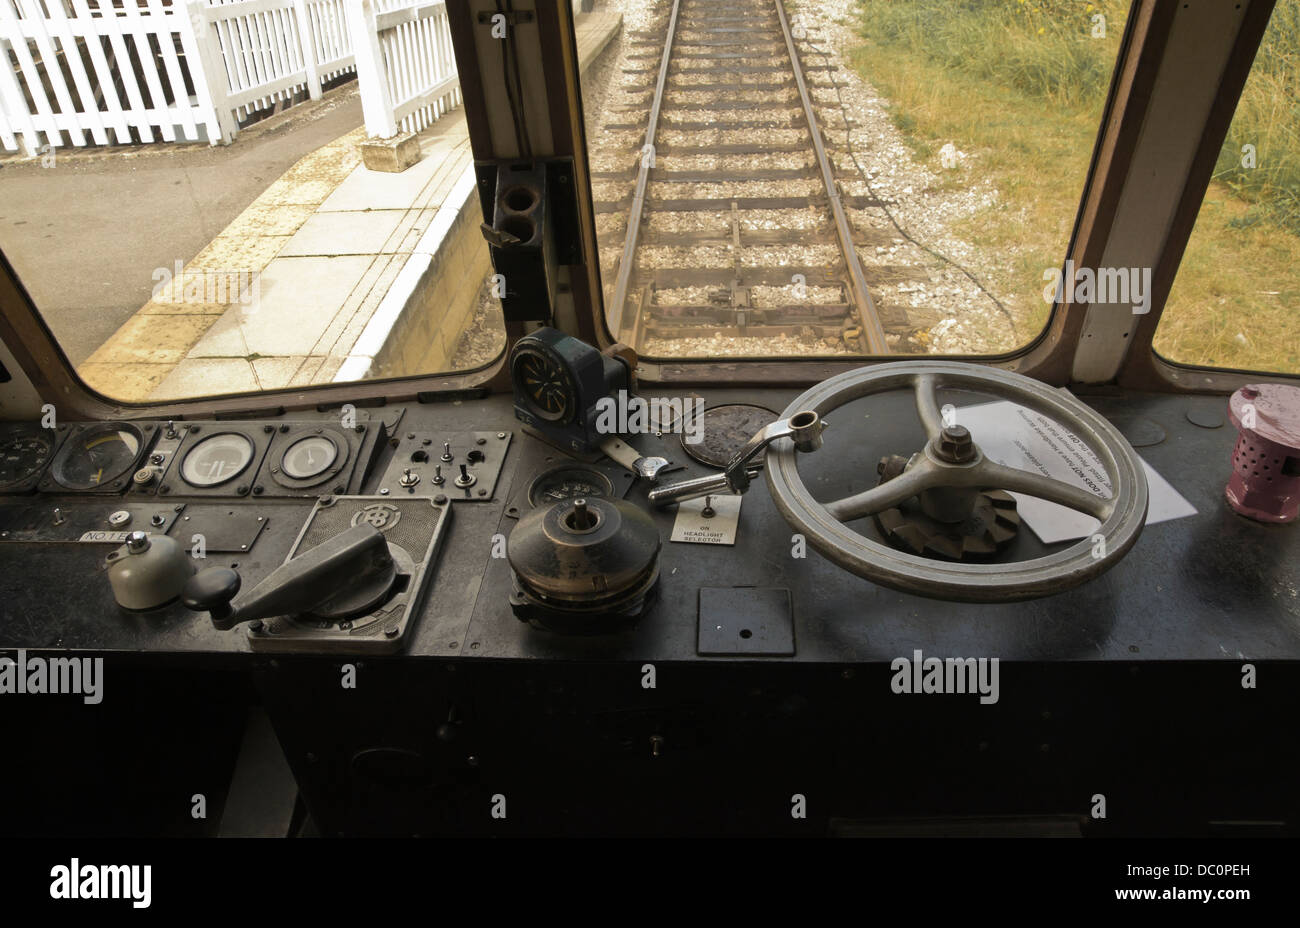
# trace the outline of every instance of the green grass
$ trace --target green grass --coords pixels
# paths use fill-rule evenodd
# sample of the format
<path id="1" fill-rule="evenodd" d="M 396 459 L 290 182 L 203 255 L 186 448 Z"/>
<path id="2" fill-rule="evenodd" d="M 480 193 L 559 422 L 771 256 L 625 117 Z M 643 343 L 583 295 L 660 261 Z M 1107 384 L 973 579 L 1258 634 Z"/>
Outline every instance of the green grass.
<path id="1" fill-rule="evenodd" d="M 979 244 L 996 264 L 985 283 L 1009 298 L 1023 319 L 1022 342 L 1043 328 L 1049 308 L 1041 298 L 1043 269 L 1060 267 L 1075 217 L 1124 24 L 1125 6 L 1093 0 L 859 0 L 861 46 L 852 53 L 852 65 L 891 102 L 891 116 L 916 160 L 932 164 L 948 185 L 990 182 L 1000 191 L 998 204 L 957 224 L 954 231 Z M 1280 0 L 1241 104 L 1157 334 L 1156 350 L 1183 363 L 1300 372 L 1300 326 L 1296 326 L 1300 233 L 1295 216 L 1300 189 L 1300 88 L 1297 84 L 1300 0 Z M 938 150 L 948 141 L 972 155 L 957 172 L 939 170 Z M 1258 166 L 1246 170 L 1230 155 L 1248 142 L 1256 146 Z M 1105 17 L 1105 37 L 1093 37 L 1097 14 Z"/>
<path id="2" fill-rule="evenodd" d="M 1300 0 L 1281 0 L 1275 9 L 1216 166 L 1214 177 L 1250 207 L 1245 215 L 1237 219 L 1235 227 L 1244 228 L 1269 221 L 1295 234 L 1300 234 Z M 1243 163 L 1243 148 L 1253 145 L 1257 164 L 1252 168 Z"/>

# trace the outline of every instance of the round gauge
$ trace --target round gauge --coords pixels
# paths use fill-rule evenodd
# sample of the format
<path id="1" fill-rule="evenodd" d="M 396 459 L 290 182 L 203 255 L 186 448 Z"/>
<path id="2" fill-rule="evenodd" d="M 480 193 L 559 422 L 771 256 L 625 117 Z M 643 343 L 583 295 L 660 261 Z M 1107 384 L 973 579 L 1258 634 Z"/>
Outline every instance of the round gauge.
<path id="1" fill-rule="evenodd" d="M 0 488 L 12 486 L 35 478 L 47 463 L 53 446 L 49 439 L 39 434 L 14 436 L 0 441 Z"/>
<path id="2" fill-rule="evenodd" d="M 545 506 L 568 499 L 588 496 L 613 497 L 614 487 L 610 479 L 603 473 L 595 469 L 578 465 L 563 465 L 539 474 L 530 485 L 527 493 L 530 504 L 535 507 Z"/>
<path id="3" fill-rule="evenodd" d="M 512 379 L 516 387 L 531 407 L 533 413 L 542 419 L 553 422 L 567 421 L 571 417 L 573 388 L 569 376 L 559 360 L 530 346 L 517 350 L 513 362 Z"/>
<path id="4" fill-rule="evenodd" d="M 733 456 L 743 449 L 756 433 L 779 418 L 776 412 L 761 406 L 745 404 L 728 404 L 707 408 L 697 419 L 693 418 L 682 426 L 680 439 L 682 447 L 688 455 L 700 463 L 724 469 Z M 755 466 L 762 464 L 761 454 L 750 463 Z"/>
<path id="5" fill-rule="evenodd" d="M 243 434 L 231 432 L 213 435 L 203 439 L 191 448 L 184 458 L 180 471 L 181 478 L 193 487 L 203 488 L 216 486 L 232 479 L 245 470 L 252 461 L 254 453 L 254 443 Z"/>
<path id="6" fill-rule="evenodd" d="M 313 435 L 294 442 L 284 453 L 281 463 L 281 471 L 290 478 L 304 480 L 320 476 L 335 463 L 338 456 L 338 449 L 333 441 L 322 435 Z"/>
<path id="7" fill-rule="evenodd" d="M 142 443 L 141 434 L 134 426 L 123 423 L 105 423 L 87 428 L 64 445 L 54 463 L 53 478 L 64 488 L 75 490 L 88 490 L 111 484 L 135 466 Z"/>

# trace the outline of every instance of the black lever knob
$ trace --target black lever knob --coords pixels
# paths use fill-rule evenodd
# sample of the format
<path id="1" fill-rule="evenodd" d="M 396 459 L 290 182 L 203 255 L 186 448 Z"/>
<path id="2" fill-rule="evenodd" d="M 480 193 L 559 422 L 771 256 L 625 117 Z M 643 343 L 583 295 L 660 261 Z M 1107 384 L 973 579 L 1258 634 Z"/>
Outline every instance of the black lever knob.
<path id="1" fill-rule="evenodd" d="M 230 616 L 232 610 L 230 603 L 240 590 L 241 578 L 237 572 L 229 568 L 221 567 L 211 567 L 202 570 L 193 575 L 181 590 L 181 602 L 187 608 L 196 611 L 205 611 L 210 613 L 215 622 Z"/>

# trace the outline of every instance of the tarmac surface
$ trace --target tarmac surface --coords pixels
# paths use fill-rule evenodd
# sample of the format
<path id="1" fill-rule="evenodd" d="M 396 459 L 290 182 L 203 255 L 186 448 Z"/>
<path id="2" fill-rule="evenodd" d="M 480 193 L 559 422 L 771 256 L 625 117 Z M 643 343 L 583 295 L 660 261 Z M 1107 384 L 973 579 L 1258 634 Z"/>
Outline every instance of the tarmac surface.
<path id="1" fill-rule="evenodd" d="M 42 165 L 50 159 L 0 158 L 0 245 L 74 366 L 80 364 L 149 300 L 156 282 L 155 270 L 190 261 L 300 158 L 362 125 L 362 113 L 354 81 L 327 92 L 321 100 L 300 104 L 243 130 L 230 146 L 156 144 L 106 149 L 57 149 L 51 166 Z"/>

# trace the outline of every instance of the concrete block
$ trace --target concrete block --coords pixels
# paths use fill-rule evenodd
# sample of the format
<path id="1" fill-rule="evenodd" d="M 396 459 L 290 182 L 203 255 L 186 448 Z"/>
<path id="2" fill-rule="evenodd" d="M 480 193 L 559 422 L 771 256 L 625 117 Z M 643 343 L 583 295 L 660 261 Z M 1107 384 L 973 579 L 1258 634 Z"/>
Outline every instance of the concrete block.
<path id="1" fill-rule="evenodd" d="M 360 143 L 363 164 L 368 170 L 390 173 L 400 173 L 420 161 L 420 144 L 417 136 L 412 132 L 386 139 L 366 139 Z"/>

